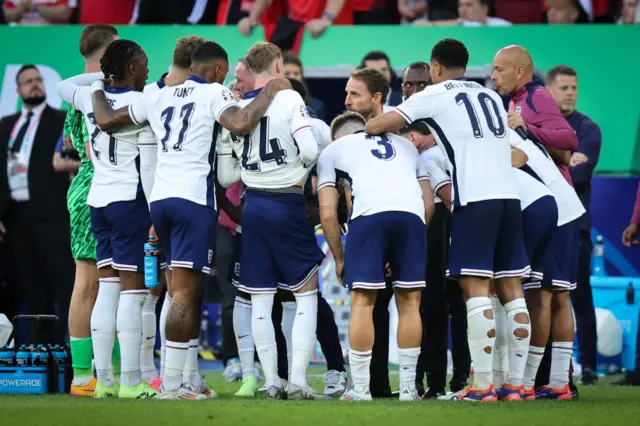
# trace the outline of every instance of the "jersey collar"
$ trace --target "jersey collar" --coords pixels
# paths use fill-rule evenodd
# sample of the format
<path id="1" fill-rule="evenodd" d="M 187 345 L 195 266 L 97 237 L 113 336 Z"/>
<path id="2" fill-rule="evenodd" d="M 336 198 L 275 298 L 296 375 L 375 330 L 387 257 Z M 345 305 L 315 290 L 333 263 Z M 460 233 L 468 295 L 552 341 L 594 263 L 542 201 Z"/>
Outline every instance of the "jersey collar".
<path id="1" fill-rule="evenodd" d="M 243 95 L 243 99 L 251 99 L 257 97 L 259 94 L 263 89 L 264 88 L 261 88 L 257 89 L 247 92 Z"/>
<path id="2" fill-rule="evenodd" d="M 162 89 L 163 88 L 166 86 L 165 79 L 165 78 L 168 74 L 169 73 L 164 73 L 157 82 L 156 85 L 157 83 L 158 88 Z"/>
<path id="3" fill-rule="evenodd" d="M 197 76 L 192 74 L 185 80 L 190 80 L 195 82 L 203 84 L 207 84 L 207 81 Z"/>
<path id="4" fill-rule="evenodd" d="M 115 94 L 125 93 L 133 90 L 134 89 L 128 86 L 106 86 L 104 89 L 105 92 Z"/>
<path id="5" fill-rule="evenodd" d="M 354 132 L 354 134 L 365 133 L 366 133 L 365 130 L 358 130 Z"/>

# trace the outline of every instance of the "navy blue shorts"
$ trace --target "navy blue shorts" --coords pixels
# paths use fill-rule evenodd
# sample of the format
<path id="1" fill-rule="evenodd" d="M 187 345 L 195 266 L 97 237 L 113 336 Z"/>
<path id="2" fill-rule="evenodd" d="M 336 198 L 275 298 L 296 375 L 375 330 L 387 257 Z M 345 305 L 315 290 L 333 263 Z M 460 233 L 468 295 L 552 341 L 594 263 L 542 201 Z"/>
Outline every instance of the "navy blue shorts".
<path id="1" fill-rule="evenodd" d="M 251 294 L 263 294 L 276 293 L 278 286 L 294 291 L 302 287 L 316 272 L 325 256 L 318 246 L 314 230 L 306 213 L 304 196 L 295 194 L 268 193 L 247 188 L 245 195 L 245 203 L 242 214 L 242 231 L 243 235 L 239 289 Z"/>
<path id="2" fill-rule="evenodd" d="M 425 282 L 427 262 L 427 238 L 425 225 L 421 218 L 411 212 L 389 211 L 365 216 L 360 216 L 350 222 L 345 249 L 345 272 L 343 283 L 348 286 L 349 290 L 358 289 L 380 290 L 386 288 L 384 264 L 388 261 L 393 274 L 392 283 L 394 287 L 405 288 L 419 288 L 425 286 Z"/>
<path id="3" fill-rule="evenodd" d="M 546 256 L 550 255 L 551 250 L 549 248 L 554 230 L 557 226 L 558 214 L 557 206 L 554 196 L 548 195 L 537 200 L 528 206 L 522 213 L 523 234 L 525 247 L 531 269 L 529 277 L 533 280 L 542 280 L 545 271 L 544 268 L 547 261 Z"/>
<path id="4" fill-rule="evenodd" d="M 453 278 L 464 276 L 472 276 L 498 279 L 508 277 L 527 277 L 530 269 L 523 240 L 522 217 L 519 199 L 495 199 L 473 202 L 461 207 L 456 207 L 451 216 L 451 232 L 447 274 Z"/>
<path id="5" fill-rule="evenodd" d="M 576 220 L 555 228 L 554 230 L 549 248 L 550 253 L 546 260 L 543 279 L 525 284 L 524 289 L 541 288 L 552 289 L 560 291 L 575 289 L 577 280 L 579 233 L 579 227 Z"/>
<path id="6" fill-rule="evenodd" d="M 151 218 L 162 248 L 166 260 L 172 268 L 185 268 L 209 274 L 211 265 L 216 235 L 217 213 L 215 209 L 181 198 L 169 198 L 152 202 L 150 208 Z"/>
<path id="7" fill-rule="evenodd" d="M 132 272 L 144 272 L 144 244 L 148 237 L 151 224 L 148 206 L 143 195 L 136 200 L 116 202 L 110 204 L 105 207 L 98 208 L 90 207 L 90 213 L 92 230 L 97 242 L 96 260 L 98 268 L 111 267 L 116 270 Z"/>
<path id="8" fill-rule="evenodd" d="M 240 272 L 240 264 L 242 248 L 242 233 L 237 231 L 234 240 L 234 245 L 232 259 L 228 269 L 227 278 L 228 282 L 232 283 L 236 288 L 239 286 Z"/>

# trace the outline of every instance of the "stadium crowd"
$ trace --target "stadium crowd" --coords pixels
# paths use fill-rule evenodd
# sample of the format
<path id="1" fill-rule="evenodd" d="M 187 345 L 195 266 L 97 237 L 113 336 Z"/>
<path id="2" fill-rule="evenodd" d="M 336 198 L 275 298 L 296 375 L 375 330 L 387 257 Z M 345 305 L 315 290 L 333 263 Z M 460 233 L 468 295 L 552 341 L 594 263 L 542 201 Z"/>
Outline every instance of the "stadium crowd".
<path id="1" fill-rule="evenodd" d="M 147 86 L 144 53 L 133 41 L 118 40 L 116 29 L 105 25 L 87 27 L 79 46 L 86 63 L 85 74 L 60 83 L 58 92 L 74 108 L 67 115 L 44 105 L 44 86 L 37 67 L 26 65 L 18 73 L 17 84 L 25 105 L 21 112 L 0 122 L 0 143 L 9 144 L 1 161 L 8 164 L 2 233 L 6 224 L 10 256 L 53 250 L 58 255 L 36 276 L 25 260 L 14 274 L 21 288 L 12 298 L 1 297 L 4 312 L 15 312 L 19 293 L 33 296 L 29 303 L 34 313 L 54 312 L 68 320 L 75 374 L 72 393 L 79 396 L 132 397 L 158 395 L 169 399 L 202 399 L 216 394 L 203 383 L 197 369 L 198 338 L 194 337 L 195 306 L 202 297 L 192 286 L 205 275 L 214 275 L 223 295 L 223 356 L 227 380 L 243 380 L 238 396 L 255 396 L 263 368 L 267 392 L 273 398 L 318 399 L 341 395 L 345 400 L 392 396 L 387 370 L 389 320 L 387 308 L 393 294 L 394 267 L 389 264 L 376 300 L 365 297 L 354 303 L 358 330 L 368 329 L 364 317 L 373 317 L 374 334 L 351 345 L 348 362 L 344 361 L 331 308 L 317 289 L 317 280 L 300 280 L 301 286 L 263 300 L 260 286 L 253 287 L 239 275 L 242 187 L 261 187 L 220 174 L 242 163 L 242 169 L 251 169 L 249 153 L 235 152 L 236 134 L 241 135 L 258 123 L 224 116 L 227 108 L 238 114 L 246 109 L 260 120 L 279 90 L 291 88 L 298 94 L 282 105 L 294 104 L 303 126 L 292 130 L 302 163 L 305 163 L 303 136 L 296 137 L 299 129 L 311 123 L 310 137 L 317 142 L 317 151 L 341 136 L 367 129 L 370 134 L 392 131 L 411 141 L 421 153 L 430 150 L 438 142 L 443 143 L 433 123 L 403 125 L 416 115 L 409 109 L 406 117 L 393 107 L 410 108 L 409 100 L 430 86 L 462 77 L 466 63 L 459 45 L 449 42 L 435 46 L 430 63 L 415 62 L 406 66 L 401 77 L 396 76 L 385 52 L 369 52 L 354 71 L 345 88 L 345 109 L 356 114 L 345 114 L 335 119 L 324 115 L 322 100 L 312 97 L 304 81 L 304 68 L 295 51 L 303 27 L 318 37 L 330 24 L 509 25 L 513 23 L 547 22 L 550 23 L 617 22 L 621 24 L 637 23 L 636 1 L 533 1 L 525 9 L 521 2 L 496 1 L 494 5 L 482 0 L 381 2 L 320 1 L 314 16 L 295 16 L 295 2 L 257 1 L 248 7 L 247 2 L 163 1 L 167 7 L 150 7 L 151 1 L 122 1 L 119 8 L 113 2 L 4 0 L 4 20 L 21 24 L 67 23 L 91 24 L 105 21 L 115 24 L 237 24 L 239 32 L 249 35 L 253 27 L 263 24 L 268 38 L 284 50 L 269 44 L 256 45 L 249 52 L 229 52 L 232 56 L 244 56 L 235 69 L 230 93 L 217 86 L 198 99 L 219 98 L 224 106 L 214 105 L 216 121 L 223 127 L 217 150 L 217 198 L 219 217 L 197 216 L 188 219 L 217 224 L 190 232 L 216 235 L 216 240 L 203 238 L 208 258 L 188 265 L 172 260 L 173 271 L 164 280 L 183 286 L 170 297 L 162 289 L 142 290 L 140 269 L 117 263 L 115 242 L 112 257 L 99 251 L 103 237 L 95 222 L 112 220 L 106 209 L 110 202 L 128 202 L 104 193 L 91 199 L 92 173 L 103 173 L 95 163 L 101 158 L 94 142 L 106 131 L 127 142 L 135 139 L 143 188 L 149 179 L 142 157 L 147 146 L 156 150 L 157 128 L 166 129 L 174 112 L 162 114 L 163 122 L 153 123 L 151 107 L 125 108 L 137 101 L 117 88 L 131 85 L 136 93 L 166 93 L 162 87 L 180 86 L 185 96 L 199 93 L 196 82 L 223 83 L 228 53 L 215 44 L 197 37 L 180 38 L 173 53 L 172 71 Z M 437 171 L 429 170 L 430 192 L 421 188 L 429 232 L 424 245 L 429 247 L 429 264 L 424 256 L 427 287 L 419 292 L 395 289 L 402 327 L 412 315 L 421 315 L 418 343 L 401 344 L 401 366 L 411 373 L 401 374 L 401 391 L 410 390 L 405 399 L 452 397 L 446 392 L 446 357 L 450 316 L 454 374 L 448 388 L 459 399 L 570 399 L 578 396 L 569 371 L 572 336 L 559 339 L 536 331 L 553 326 L 543 320 L 544 311 L 564 307 L 570 314 L 568 287 L 538 299 L 496 289 L 501 298 L 478 297 L 466 285 L 457 286 L 446 277 L 452 209 L 460 208 L 451 158 L 430 158 L 444 174 L 436 185 Z M 528 128 L 528 137 L 542 144 L 580 198 L 575 210 L 575 273 L 567 283 L 579 286 L 570 294 L 577 319 L 584 385 L 595 383 L 595 318 L 587 274 L 581 278 L 580 271 L 590 271 L 589 213 L 591 176 L 596 166 L 602 138 L 598 126 L 576 110 L 578 74 L 569 65 L 549 69 L 543 86 L 534 81 L 532 59 L 521 47 L 497 52 L 493 79 L 499 94 L 489 91 L 503 105 L 505 122 L 511 129 Z M 64 203 L 70 178 L 67 216 L 56 227 L 71 227 L 71 254 L 63 242 L 60 249 L 51 249 L 62 242 L 59 234 L 38 242 L 39 231 L 27 230 L 34 220 L 48 225 L 53 217 L 36 217 L 37 203 Z M 328 229 L 332 223 L 319 207 L 328 193 L 323 185 L 322 156 L 317 170 L 313 169 L 304 190 L 310 222 Z M 309 339 L 319 340 L 328 363 L 325 392 L 317 392 L 309 387 L 303 376 L 309 361 Z M 336 224 L 345 225 L 347 212 L 352 212 L 351 186 L 343 181 L 336 187 Z M 147 342 L 156 336 L 156 305 L 161 305 L 162 369 L 153 366 L 153 346 Z M 493 332 L 486 352 L 485 340 L 467 340 L 468 321 L 494 321 L 482 326 Z M 47 289 L 47 295 L 34 301 L 39 281 L 58 281 L 64 275 L 68 285 Z M 153 133 L 118 133 L 123 124 L 142 124 L 147 116 Z M 151 209 L 152 222 L 164 252 L 168 234 Z M 40 141 L 34 136 L 38 126 L 53 126 L 50 132 L 64 137 Z M 167 133 L 163 142 L 180 149 L 185 131 Z M 317 320 L 296 326 L 295 319 L 305 307 Z M 63 191 L 43 193 L 43 180 L 55 179 Z M 623 238 L 631 245 L 639 230 L 631 224 Z M 269 162 L 282 163 L 277 159 L 282 146 L 270 146 Z M 383 139 L 374 157 L 386 160 L 388 149 Z M 77 260 L 74 293 L 71 293 L 71 258 Z M 527 344 L 523 359 L 522 348 L 513 349 L 512 334 Z M 621 384 L 640 384 L 637 372 L 622 380 Z M 272 317 L 271 329 L 257 322 L 261 314 Z M 117 281 L 122 291 L 110 294 L 103 290 Z M 472 359 L 476 386 L 467 387 Z M 29 231 L 29 245 L 12 235 L 16 228 L 23 237 Z M 108 136 L 103 147 L 115 166 Z M 105 210 L 99 220 L 85 206 Z M 212 121 L 203 126 L 210 134 L 219 130 Z M 192 113 L 184 109 L 178 114 L 188 124 Z M 533 154 L 520 145 L 519 150 L 529 155 L 520 166 L 525 167 Z M 21 146 L 37 149 L 22 159 Z M 401 117 L 403 126 L 392 127 L 391 117 Z M 103 191 L 120 180 L 102 180 Z M 266 207 L 255 193 L 247 199 Z M 90 360 L 95 359 L 97 380 L 93 376 Z M 102 78 L 109 77 L 111 86 L 100 85 Z M 357 279 L 348 282 L 357 295 Z M 15 176 L 22 176 L 22 187 L 17 188 Z M 98 255 L 90 247 L 98 239 Z M 114 213 L 130 219 L 126 210 Z M 557 317 L 568 323 L 566 311 Z M 46 158 L 50 165 L 32 163 Z M 338 260 L 340 249 L 330 245 Z M 257 230 L 246 226 L 246 236 Z M 566 130 L 569 136 L 549 131 Z M 154 200 L 145 187 L 144 197 Z M 117 326 L 119 340 L 112 340 Z M 351 363 L 350 381 L 346 363 Z"/>

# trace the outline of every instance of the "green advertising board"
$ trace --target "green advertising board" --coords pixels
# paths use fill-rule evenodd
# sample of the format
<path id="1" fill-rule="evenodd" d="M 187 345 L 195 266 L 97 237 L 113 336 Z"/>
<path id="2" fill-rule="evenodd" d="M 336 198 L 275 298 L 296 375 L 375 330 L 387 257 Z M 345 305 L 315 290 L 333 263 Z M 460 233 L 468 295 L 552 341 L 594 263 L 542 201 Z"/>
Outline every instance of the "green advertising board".
<path id="1" fill-rule="evenodd" d="M 331 27 L 320 39 L 312 39 L 307 33 L 303 41 L 301 55 L 307 75 L 344 76 L 357 65 L 364 54 L 371 50 L 382 50 L 389 54 L 393 67 L 402 67 L 413 61 L 428 61 L 431 48 L 438 40 L 447 37 L 461 39 L 470 51 L 470 70 L 477 76 L 490 76 L 493 55 L 501 48 L 513 44 L 522 45 L 530 51 L 537 69 L 544 72 L 556 65 L 565 64 L 575 68 L 579 76 L 579 94 L 578 109 L 592 118 L 602 128 L 603 144 L 597 171 L 604 173 L 640 173 L 640 102 L 640 85 L 635 84 L 635 72 L 640 69 L 640 59 L 636 47 L 640 41 L 640 26 L 585 25 L 581 26 L 552 26 L 523 25 L 514 27 L 484 28 L 387 26 Z M 78 40 L 83 27 L 0 27 L 0 38 L 3 42 L 0 51 L 0 116 L 16 111 L 19 105 L 15 90 L 15 73 L 22 63 L 34 63 L 40 65 L 45 76 L 50 104 L 60 107 L 62 103 L 55 93 L 55 83 L 83 71 L 83 62 L 78 52 Z M 241 35 L 235 27 L 157 26 L 128 26 L 119 28 L 121 37 L 136 40 L 149 56 L 150 80 L 154 80 L 171 66 L 171 53 L 178 37 L 196 34 L 216 41 L 226 48 L 233 64 L 256 41 L 263 37 L 259 28 L 248 38 Z"/>

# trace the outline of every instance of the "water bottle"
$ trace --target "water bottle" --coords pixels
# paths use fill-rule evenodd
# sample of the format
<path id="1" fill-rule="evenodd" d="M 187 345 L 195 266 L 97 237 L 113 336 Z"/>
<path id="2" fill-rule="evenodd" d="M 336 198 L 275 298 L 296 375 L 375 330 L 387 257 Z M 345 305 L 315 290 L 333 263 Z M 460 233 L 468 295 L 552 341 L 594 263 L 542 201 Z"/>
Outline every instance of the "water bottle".
<path id="1" fill-rule="evenodd" d="M 0 366 L 14 366 L 15 362 L 15 353 L 12 348 L 5 344 L 0 349 Z"/>
<path id="2" fill-rule="evenodd" d="M 148 241 L 144 245 L 144 276 L 145 286 L 148 288 L 155 288 L 159 286 L 160 282 L 158 278 L 158 256 L 157 254 L 158 246 L 153 244 L 154 241 L 154 237 L 150 235 Z"/>
<path id="3" fill-rule="evenodd" d="M 42 366 L 47 366 L 49 361 L 49 353 L 46 347 L 42 345 L 39 345 L 39 350 L 38 348 L 39 356 L 39 365 Z"/>
<path id="4" fill-rule="evenodd" d="M 596 239 L 596 243 L 593 250 L 592 267 L 592 275 L 597 276 L 606 276 L 605 263 L 605 248 L 603 238 L 601 235 L 598 235 Z"/>
<path id="5" fill-rule="evenodd" d="M 30 360 L 30 353 L 28 348 L 23 343 L 16 353 L 16 366 L 21 367 L 25 367 L 29 366 Z"/>

